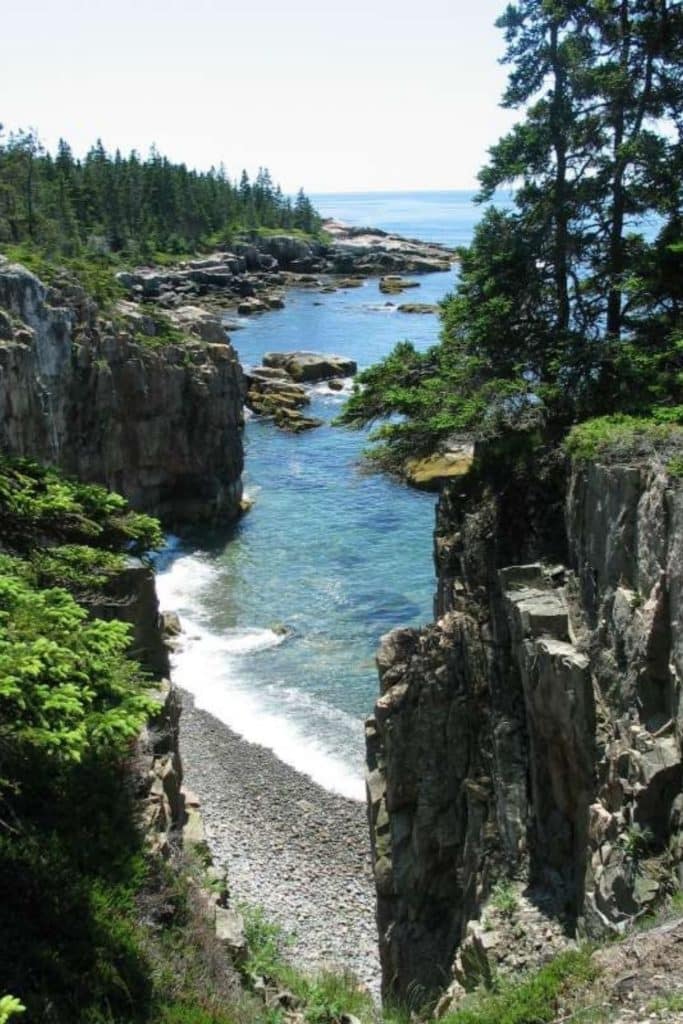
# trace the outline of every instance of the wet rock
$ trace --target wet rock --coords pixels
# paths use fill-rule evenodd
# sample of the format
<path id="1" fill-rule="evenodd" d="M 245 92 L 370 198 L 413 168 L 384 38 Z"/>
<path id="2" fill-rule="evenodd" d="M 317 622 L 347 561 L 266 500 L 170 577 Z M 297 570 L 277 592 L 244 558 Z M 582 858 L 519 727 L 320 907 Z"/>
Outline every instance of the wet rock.
<path id="1" fill-rule="evenodd" d="M 263 360 L 264 366 L 277 368 L 285 370 L 295 381 L 314 382 L 336 377 L 345 377 L 354 375 L 357 370 L 357 364 L 353 360 L 337 355 L 307 351 L 293 351 L 291 352 L 271 352 L 264 355 Z"/>
<path id="2" fill-rule="evenodd" d="M 419 287 L 419 282 L 403 278 L 397 275 L 388 275 L 381 278 L 379 284 L 379 290 L 385 294 L 399 294 L 403 291 L 409 289 Z"/>
<path id="3" fill-rule="evenodd" d="M 421 314 L 425 315 L 430 314 L 437 314 L 439 310 L 438 305 L 423 303 L 404 303 L 397 306 L 398 312 L 408 314 Z"/>

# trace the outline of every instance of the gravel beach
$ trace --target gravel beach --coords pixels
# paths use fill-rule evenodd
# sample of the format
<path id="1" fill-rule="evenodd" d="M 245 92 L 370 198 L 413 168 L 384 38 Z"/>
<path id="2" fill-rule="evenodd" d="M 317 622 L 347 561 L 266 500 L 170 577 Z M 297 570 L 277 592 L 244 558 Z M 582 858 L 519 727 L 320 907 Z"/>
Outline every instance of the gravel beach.
<path id="1" fill-rule="evenodd" d="M 192 696 L 183 690 L 183 710 L 180 734 L 185 783 L 200 799 L 208 843 L 216 864 L 227 868 L 233 903 L 242 900 L 262 906 L 268 916 L 295 937 L 288 949 L 288 959 L 305 970 L 342 966 L 350 970 L 377 995 L 380 981 L 374 896 L 365 805 L 330 793 L 276 758 L 270 750 L 244 741 L 217 719 L 195 707 Z"/>

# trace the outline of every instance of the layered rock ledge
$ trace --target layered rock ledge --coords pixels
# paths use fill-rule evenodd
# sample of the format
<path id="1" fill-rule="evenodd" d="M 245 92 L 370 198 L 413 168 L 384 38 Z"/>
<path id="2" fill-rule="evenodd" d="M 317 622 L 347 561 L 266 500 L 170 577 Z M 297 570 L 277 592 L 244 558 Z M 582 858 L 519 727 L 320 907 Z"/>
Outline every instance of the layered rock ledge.
<path id="1" fill-rule="evenodd" d="M 241 495 L 243 379 L 237 357 L 219 321 L 200 309 L 180 309 L 174 322 L 164 326 L 168 336 L 159 333 L 159 321 L 139 306 L 120 306 L 109 319 L 104 319 L 82 289 L 72 283 L 49 288 L 27 269 L 0 259 L 0 449 L 16 456 L 27 456 L 59 467 L 82 480 L 100 482 L 123 494 L 136 509 L 156 514 L 168 523 L 233 519 L 239 512 Z"/>
<path id="2" fill-rule="evenodd" d="M 378 658 L 382 692 L 368 726 L 368 788 L 384 989 L 388 996 L 407 996 L 415 985 L 434 993 L 452 984 L 443 1010 L 487 973 L 536 966 L 578 935 L 618 934 L 680 884 L 683 856 L 682 680 L 683 486 L 655 455 L 652 459 L 567 466 L 560 455 L 539 466 L 535 475 L 473 473 L 446 485 L 438 506 L 436 549 L 438 571 L 437 622 L 425 630 L 399 630 L 386 637 Z M 495 916 L 502 885 L 507 886 L 512 914 Z"/>

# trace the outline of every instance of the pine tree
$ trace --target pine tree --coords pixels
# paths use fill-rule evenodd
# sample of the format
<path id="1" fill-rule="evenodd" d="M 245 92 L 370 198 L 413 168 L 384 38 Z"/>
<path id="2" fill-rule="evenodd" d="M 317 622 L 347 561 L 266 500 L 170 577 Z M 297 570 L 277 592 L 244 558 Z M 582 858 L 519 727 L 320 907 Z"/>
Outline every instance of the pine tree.
<path id="1" fill-rule="evenodd" d="M 344 416 L 348 422 L 365 422 L 383 413 L 400 412 L 406 420 L 386 427 L 382 434 L 397 453 L 415 440 L 427 450 L 454 431 L 499 432 L 531 420 L 556 434 L 577 419 L 598 412 L 647 412 L 655 405 L 683 413 L 683 332 L 680 278 L 683 268 L 683 186 L 683 4 L 667 0 L 522 0 L 508 6 L 498 23 L 504 29 L 511 72 L 503 103 L 524 113 L 519 123 L 491 149 L 489 165 L 480 174 L 484 202 L 506 183 L 514 189 L 513 210 L 488 209 L 477 229 L 471 247 L 462 252 L 458 288 L 445 306 L 441 344 L 422 356 L 402 349 L 407 371 L 396 357 L 360 378 L 367 388 L 353 397 Z M 658 239 L 643 231 L 642 220 L 655 217 L 662 227 Z"/>

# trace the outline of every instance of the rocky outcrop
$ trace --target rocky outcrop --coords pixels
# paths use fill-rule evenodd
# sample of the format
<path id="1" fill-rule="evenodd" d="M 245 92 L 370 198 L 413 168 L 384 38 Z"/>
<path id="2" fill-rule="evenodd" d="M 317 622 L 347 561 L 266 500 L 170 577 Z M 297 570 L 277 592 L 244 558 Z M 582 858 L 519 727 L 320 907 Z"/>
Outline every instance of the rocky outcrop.
<path id="1" fill-rule="evenodd" d="M 405 290 L 411 289 L 419 286 L 419 282 L 403 278 L 399 275 L 386 275 L 380 279 L 379 286 L 379 290 L 385 294 L 399 294 Z"/>
<path id="2" fill-rule="evenodd" d="M 322 421 L 316 418 L 306 416 L 299 410 L 310 402 L 310 394 L 303 385 L 296 382 L 284 369 L 262 366 L 251 369 L 245 376 L 247 384 L 246 405 L 255 414 L 270 418 L 281 428 L 296 433 L 322 425 Z"/>
<path id="3" fill-rule="evenodd" d="M 338 355 L 308 351 L 294 351 L 292 352 L 274 352 L 266 353 L 263 358 L 263 363 L 265 367 L 283 370 L 296 382 L 316 382 L 333 378 L 353 376 L 357 371 L 357 365 L 355 361 Z"/>
<path id="4" fill-rule="evenodd" d="M 438 244 L 421 242 L 378 230 L 350 228 L 330 220 L 324 226 L 329 238 L 324 241 L 289 235 L 255 236 L 232 244 L 231 251 L 218 251 L 196 259 L 185 260 L 170 268 L 146 267 L 119 272 L 116 279 L 131 299 L 154 302 L 168 309 L 195 303 L 196 299 L 223 307 L 235 308 L 243 316 L 283 307 L 282 288 L 286 285 L 334 290 L 335 284 L 342 288 L 359 287 L 369 276 L 394 276 L 406 273 L 448 272 L 455 258 L 454 251 Z M 395 286 L 388 291 L 400 292 L 403 288 Z M 418 283 L 413 282 L 402 287 L 414 287 Z"/>
<path id="5" fill-rule="evenodd" d="M 355 374 L 357 367 L 355 362 L 342 356 L 303 351 L 289 352 L 273 352 L 265 354 L 263 358 L 264 365 L 250 369 L 246 375 L 247 386 L 246 405 L 254 414 L 271 418 L 282 429 L 297 433 L 323 425 L 323 420 L 304 415 L 299 409 L 310 402 L 310 384 L 327 380 L 332 390 L 343 388 L 343 382 L 337 379 Z"/>
<path id="6" fill-rule="evenodd" d="M 559 935 L 616 933 L 651 908 L 681 872 L 683 812 L 681 744 L 683 488 L 658 461 L 565 467 L 557 455 L 531 471 L 513 470 L 513 459 L 502 459 L 495 474 L 480 451 L 471 474 L 446 486 L 439 503 L 436 537 L 438 584 L 435 624 L 422 631 L 400 630 L 385 637 L 378 659 L 382 692 L 368 726 L 368 793 L 385 995 L 405 996 L 415 989 L 432 993 L 449 985 L 455 953 L 460 950 L 449 1001 L 456 1000 L 471 964 L 482 974 L 481 953 L 493 969 L 520 964 L 509 953 L 519 947 L 518 918 L 508 930 L 486 920 L 494 889 L 506 878 L 520 896 L 548 922 L 550 940 L 531 944 L 539 961 L 557 952 Z"/>
<path id="7" fill-rule="evenodd" d="M 240 366 L 219 322 L 197 309 L 185 309 L 170 339 L 157 336 L 144 310 L 118 311 L 119 322 L 103 321 L 82 290 L 72 285 L 49 289 L 26 269 L 0 260 L 0 305 L 9 326 L 0 342 L 0 449 L 16 456 L 29 456 L 58 467 L 83 480 L 100 482 L 125 495 L 136 509 L 158 514 L 166 523 L 231 519 L 238 514 L 241 492 L 242 451 L 241 438 L 243 385 Z"/>

